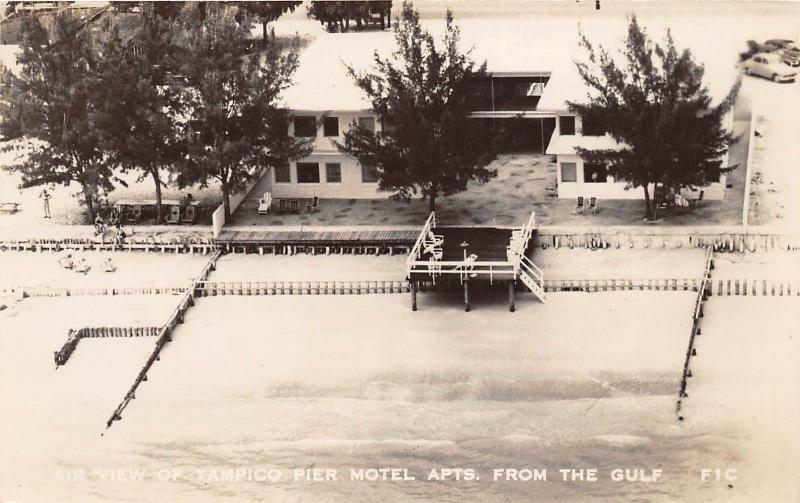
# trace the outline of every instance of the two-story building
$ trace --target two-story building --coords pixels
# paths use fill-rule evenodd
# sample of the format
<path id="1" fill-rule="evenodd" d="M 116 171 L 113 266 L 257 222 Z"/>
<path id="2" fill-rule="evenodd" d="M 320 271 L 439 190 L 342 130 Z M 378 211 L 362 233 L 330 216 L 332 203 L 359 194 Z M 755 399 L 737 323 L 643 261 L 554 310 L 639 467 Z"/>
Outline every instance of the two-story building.
<path id="1" fill-rule="evenodd" d="M 512 140 L 507 147 L 510 152 L 526 152 L 555 155 L 558 165 L 558 198 L 593 197 L 605 199 L 642 199 L 644 191 L 631 189 L 624 180 L 616 180 L 606 172 L 605 167 L 586 162 L 577 155 L 576 148 L 613 148 L 619 146 L 611 138 L 583 126 L 581 119 L 569 112 L 566 102 L 584 99 L 588 90 L 575 70 L 574 55 L 579 46 L 574 22 L 566 21 L 564 30 L 549 29 L 550 37 L 540 37 L 533 28 L 543 21 L 534 19 L 492 20 L 493 26 L 502 32 L 516 35 L 497 37 L 495 31 L 486 29 L 486 21 L 466 19 L 460 23 L 463 47 L 472 48 L 474 61 L 487 61 L 488 76 L 474 88 L 472 117 L 476 120 L 492 120 L 512 132 Z M 360 165 L 358 161 L 338 151 L 335 142 L 343 140 L 343 133 L 354 122 L 379 131 L 381 127 L 366 96 L 355 84 L 346 68 L 364 71 L 372 66 L 375 52 L 390 58 L 394 48 L 394 33 L 388 32 L 321 34 L 302 52 L 293 85 L 283 93 L 285 104 L 295 115 L 289 134 L 314 138 L 314 150 L 309 156 L 267 173 L 274 197 L 381 198 L 388 194 L 379 191 L 373 167 Z M 710 58 L 704 62 L 712 96 L 717 104 L 725 95 L 736 77 L 736 66 L 718 58 Z M 724 197 L 726 179 L 723 175 L 704 187 L 705 199 L 720 199 Z M 438 38 L 444 23 L 428 21 L 426 27 Z M 600 30 L 591 37 L 605 33 Z M 732 127 L 732 115 L 727 119 Z"/>
<path id="2" fill-rule="evenodd" d="M 634 188 L 625 180 L 616 178 L 610 174 L 604 164 L 586 161 L 577 153 L 577 149 L 592 150 L 614 150 L 623 147 L 609 135 L 591 125 L 585 125 L 581 118 L 568 111 L 567 102 L 580 100 L 581 92 L 585 95 L 585 89 L 572 89 L 579 80 L 577 73 L 565 67 L 554 79 L 551 90 L 543 104 L 555 114 L 557 118 L 554 130 L 546 152 L 556 157 L 557 167 L 557 190 L 559 198 L 595 197 L 601 199 L 644 199 L 642 187 Z M 710 180 L 701 188 L 697 188 L 696 192 L 702 190 L 704 199 L 721 200 L 725 195 L 727 175 L 723 172 L 718 179 Z M 717 86 L 713 98 L 717 104 L 726 97 L 727 88 Z M 726 129 L 733 130 L 733 111 L 726 116 Z M 728 154 L 721 159 L 721 168 L 728 167 Z M 652 183 L 648 188 L 650 194 L 655 195 L 655 188 Z"/>

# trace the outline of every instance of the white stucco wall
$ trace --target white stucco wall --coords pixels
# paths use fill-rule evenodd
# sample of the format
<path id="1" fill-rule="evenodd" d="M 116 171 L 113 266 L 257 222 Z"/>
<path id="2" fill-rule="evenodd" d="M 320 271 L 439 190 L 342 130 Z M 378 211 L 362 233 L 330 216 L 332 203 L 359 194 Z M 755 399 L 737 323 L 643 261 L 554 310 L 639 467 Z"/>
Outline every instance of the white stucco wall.
<path id="1" fill-rule="evenodd" d="M 344 141 L 344 132 L 360 117 L 374 117 L 376 130 L 380 130 L 380 124 L 372 111 L 329 111 L 325 112 L 309 111 L 294 111 L 294 116 L 314 116 L 319 123 L 312 153 L 306 157 L 290 163 L 290 173 L 291 181 L 287 183 L 276 183 L 274 170 L 267 176 L 271 176 L 273 196 L 281 198 L 309 198 L 315 196 L 323 198 L 343 198 L 362 199 L 387 197 L 386 193 L 378 192 L 378 183 L 363 183 L 361 167 L 357 160 L 339 152 L 334 142 Z M 298 183 L 297 162 L 309 162 L 319 164 L 320 183 Z M 339 137 L 324 137 L 323 116 L 339 118 Z M 326 163 L 339 163 L 341 167 L 341 183 L 328 183 L 326 175 Z M 289 134 L 294 135 L 294 125 L 292 120 L 289 129 Z"/>
<path id="2" fill-rule="evenodd" d="M 345 198 L 362 199 L 387 197 L 387 193 L 379 192 L 377 183 L 362 183 L 361 167 L 357 160 L 340 153 L 332 153 L 328 154 L 313 154 L 300 160 L 299 162 L 314 162 L 319 164 L 320 178 L 320 183 L 297 183 L 297 162 L 291 162 L 290 167 L 291 183 L 279 183 L 275 181 L 274 170 L 271 170 L 273 197 L 288 198 L 292 197 L 305 198 L 316 196 L 323 198 Z M 339 163 L 341 167 L 341 183 L 330 183 L 326 181 L 326 163 Z"/>
<path id="3" fill-rule="evenodd" d="M 557 158 L 558 167 L 557 171 L 558 187 L 558 197 L 572 199 L 582 196 L 587 197 L 596 197 L 600 199 L 618 199 L 639 200 L 644 199 L 644 189 L 640 187 L 626 189 L 627 183 L 616 181 L 610 175 L 606 183 L 586 183 L 584 179 L 584 162 L 578 155 L 559 155 Z M 722 175 L 719 182 L 711 183 L 703 187 L 703 198 L 707 200 L 720 200 L 724 198 L 725 190 L 726 176 Z M 561 163 L 576 163 L 576 182 L 563 182 L 562 177 Z M 654 185 L 650 183 L 649 190 L 651 197 L 654 193 Z"/>

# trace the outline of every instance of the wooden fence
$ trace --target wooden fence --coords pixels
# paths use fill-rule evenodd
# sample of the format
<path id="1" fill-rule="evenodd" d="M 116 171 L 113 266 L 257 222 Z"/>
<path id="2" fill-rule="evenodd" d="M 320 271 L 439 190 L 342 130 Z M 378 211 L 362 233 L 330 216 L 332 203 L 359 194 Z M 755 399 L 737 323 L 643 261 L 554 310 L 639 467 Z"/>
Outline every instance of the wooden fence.
<path id="1" fill-rule="evenodd" d="M 74 250 L 83 251 L 89 250 L 110 251 L 137 251 L 171 253 L 201 253 L 206 254 L 211 253 L 217 248 L 211 238 L 197 237 L 175 237 L 163 238 L 154 236 L 136 237 L 128 237 L 123 244 L 119 246 L 115 245 L 113 239 L 109 240 L 86 238 L 40 239 L 12 240 L 0 241 L 0 251 L 32 251 L 36 252 Z"/>

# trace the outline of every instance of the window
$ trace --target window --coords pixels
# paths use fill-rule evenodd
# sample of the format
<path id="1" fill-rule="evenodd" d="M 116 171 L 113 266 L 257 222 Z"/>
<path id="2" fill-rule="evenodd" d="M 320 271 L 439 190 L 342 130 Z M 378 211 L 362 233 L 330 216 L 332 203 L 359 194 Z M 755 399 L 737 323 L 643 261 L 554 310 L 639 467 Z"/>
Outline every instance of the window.
<path id="1" fill-rule="evenodd" d="M 361 163 L 362 177 L 362 183 L 374 183 L 378 181 L 378 174 L 375 165 L 370 163 L 363 162 Z"/>
<path id="2" fill-rule="evenodd" d="M 605 183 L 607 180 L 607 171 L 605 165 L 601 163 L 584 163 L 584 183 Z"/>
<path id="3" fill-rule="evenodd" d="M 326 163 L 326 181 L 329 183 L 341 183 L 341 165 L 338 163 Z"/>
<path id="4" fill-rule="evenodd" d="M 375 117 L 358 117 L 358 125 L 360 128 L 368 130 L 374 133 L 375 131 Z"/>
<path id="5" fill-rule="evenodd" d="M 317 129 L 316 118 L 313 116 L 298 116 L 294 118 L 294 137 L 315 137 L 317 133 Z"/>
<path id="6" fill-rule="evenodd" d="M 275 167 L 275 183 L 291 183 L 290 168 L 288 161 L 287 163 Z"/>
<path id="7" fill-rule="evenodd" d="M 561 163 L 561 182 L 577 182 L 577 167 L 576 163 Z"/>
<path id="8" fill-rule="evenodd" d="M 339 122 L 338 117 L 325 117 L 323 126 L 324 132 L 324 137 L 339 137 Z"/>
<path id="9" fill-rule="evenodd" d="M 575 135 L 575 116 L 559 116 L 559 127 L 561 135 Z"/>
<path id="10" fill-rule="evenodd" d="M 602 125 L 598 120 L 590 118 L 583 117 L 582 126 L 583 124 L 582 133 L 585 136 L 603 136 L 606 132 Z"/>
<path id="11" fill-rule="evenodd" d="M 297 165 L 297 175 L 298 183 L 320 183 L 319 167 L 318 163 L 298 162 Z"/>

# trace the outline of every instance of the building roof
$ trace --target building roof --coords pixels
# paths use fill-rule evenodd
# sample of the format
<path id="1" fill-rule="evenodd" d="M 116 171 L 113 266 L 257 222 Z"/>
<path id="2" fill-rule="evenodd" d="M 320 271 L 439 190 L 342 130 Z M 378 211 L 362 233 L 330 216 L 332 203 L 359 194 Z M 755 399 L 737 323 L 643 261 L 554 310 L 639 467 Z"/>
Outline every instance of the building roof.
<path id="1" fill-rule="evenodd" d="M 576 148 L 582 148 L 588 150 L 619 150 L 622 145 L 615 140 L 610 135 L 598 136 L 566 135 L 553 135 L 546 151 L 547 155 L 577 155 Z"/>
<path id="2" fill-rule="evenodd" d="M 530 16 L 514 18 L 468 18 L 456 21 L 461 30 L 462 48 L 471 49 L 475 62 L 487 61 L 488 70 L 499 75 L 528 74 L 535 72 L 547 72 L 552 75 L 538 106 L 539 110 L 566 111 L 566 101 L 580 101 L 586 97 L 588 90 L 575 70 L 575 59 L 584 59 L 584 52 L 579 46 L 579 26 L 593 43 L 601 43 L 613 53 L 623 46 L 627 23 L 625 15 L 614 16 L 586 16 L 579 18 L 568 16 Z M 375 50 L 384 57 L 390 56 L 394 48 L 394 33 L 386 32 L 319 33 L 313 42 L 301 52 L 300 63 L 292 88 L 285 90 L 284 101 L 289 108 L 300 110 L 358 110 L 370 108 L 370 103 L 348 75 L 344 63 L 362 71 L 371 67 Z M 655 40 L 661 40 L 668 25 L 671 29 L 678 48 L 690 47 L 697 61 L 703 63 L 706 71 L 705 80 L 715 103 L 721 101 L 730 89 L 739 73 L 736 65 L 743 38 L 731 29 L 699 28 L 705 22 L 699 17 L 677 18 L 666 16 L 640 17 L 640 22 Z M 424 20 L 423 25 L 439 40 L 445 28 L 443 20 Z"/>

